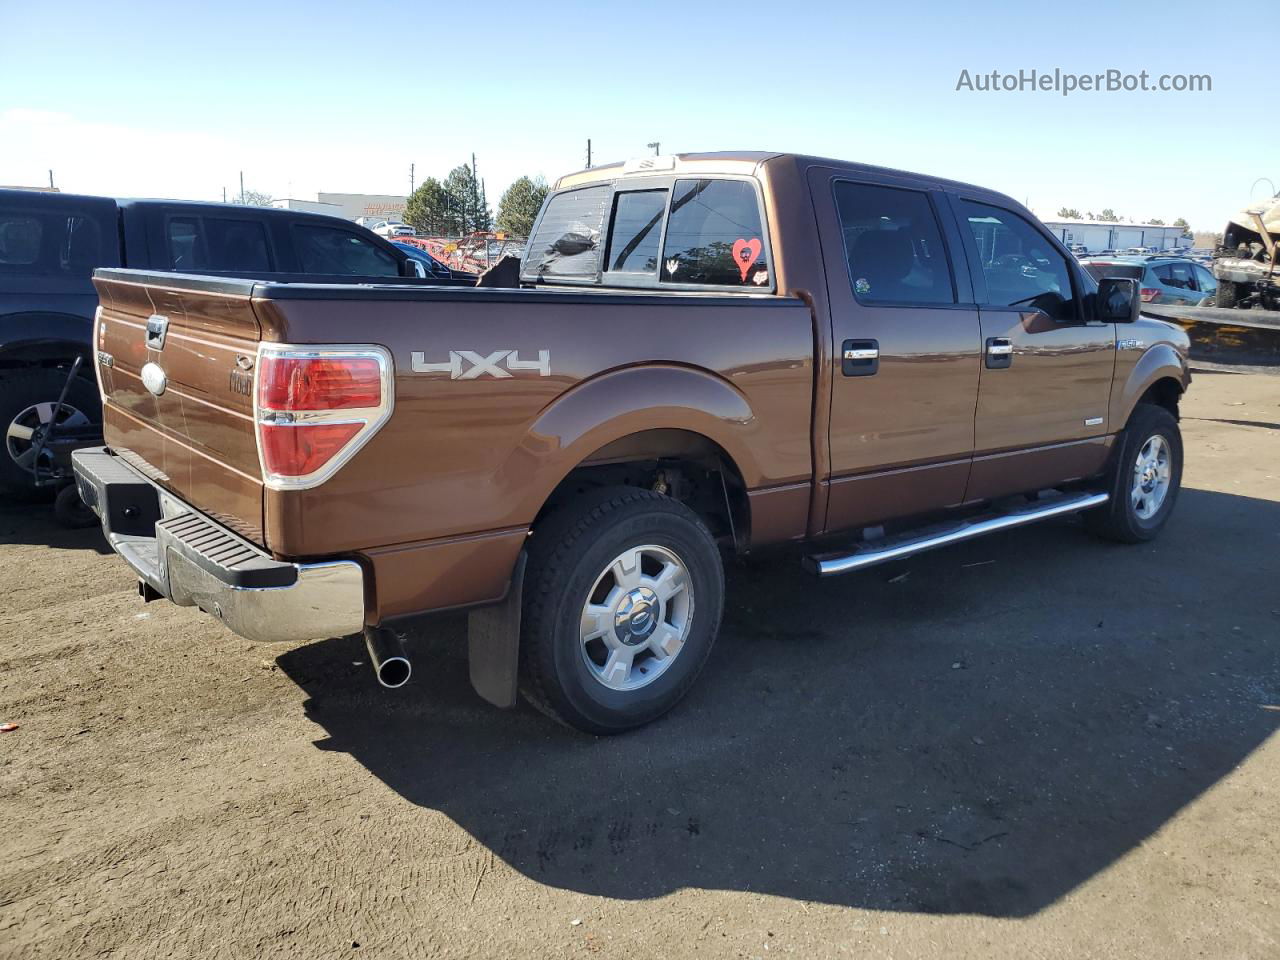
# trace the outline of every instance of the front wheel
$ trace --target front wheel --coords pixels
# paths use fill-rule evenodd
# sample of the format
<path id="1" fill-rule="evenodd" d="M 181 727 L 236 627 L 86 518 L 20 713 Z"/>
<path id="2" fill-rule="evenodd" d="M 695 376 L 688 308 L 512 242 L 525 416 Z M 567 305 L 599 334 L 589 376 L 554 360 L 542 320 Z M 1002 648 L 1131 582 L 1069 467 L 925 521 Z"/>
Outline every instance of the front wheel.
<path id="1" fill-rule="evenodd" d="M 522 693 L 536 708 L 569 725 L 592 734 L 615 734 L 647 723 L 666 713 L 687 693 L 706 661 L 719 628 L 723 605 L 723 571 L 717 544 L 701 519 L 683 504 L 645 489 L 616 488 L 599 492 L 554 516 L 532 534 L 525 585 L 521 655 Z"/>
<path id="2" fill-rule="evenodd" d="M 1138 543 L 1154 539 L 1167 521 L 1172 511 L 1180 486 L 1183 457 L 1182 440 L 1176 419 L 1167 409 L 1149 404 L 1141 404 L 1134 412 L 1119 441 L 1120 445 L 1109 476 L 1109 501 L 1103 506 L 1085 514 L 1086 525 L 1090 531 L 1103 538 L 1125 543 Z"/>

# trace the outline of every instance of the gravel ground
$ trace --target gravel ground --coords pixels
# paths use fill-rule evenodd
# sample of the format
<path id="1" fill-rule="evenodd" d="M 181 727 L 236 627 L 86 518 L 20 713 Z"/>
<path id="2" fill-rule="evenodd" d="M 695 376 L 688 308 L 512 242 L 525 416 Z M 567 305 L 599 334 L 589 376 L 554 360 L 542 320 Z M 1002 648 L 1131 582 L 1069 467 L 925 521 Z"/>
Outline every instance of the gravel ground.
<path id="1" fill-rule="evenodd" d="M 416 679 L 401 692 L 377 689 L 357 639 L 284 647 L 247 644 L 196 611 L 137 599 L 133 579 L 95 532 L 63 532 L 44 509 L 0 508 L 0 716 L 20 728 L 0 735 L 0 958 L 161 957 L 773 957 L 1280 957 L 1280 645 L 1280 376 L 1201 371 L 1183 410 L 1188 463 L 1177 512 L 1157 544 L 1128 548 L 1091 541 L 1073 521 L 1040 525 L 829 582 L 811 581 L 785 553 L 731 569 L 727 621 L 709 668 L 687 702 L 665 720 L 627 737 L 593 741 L 526 710 L 492 711 L 468 689 L 460 619 L 436 619 L 415 633 Z"/>

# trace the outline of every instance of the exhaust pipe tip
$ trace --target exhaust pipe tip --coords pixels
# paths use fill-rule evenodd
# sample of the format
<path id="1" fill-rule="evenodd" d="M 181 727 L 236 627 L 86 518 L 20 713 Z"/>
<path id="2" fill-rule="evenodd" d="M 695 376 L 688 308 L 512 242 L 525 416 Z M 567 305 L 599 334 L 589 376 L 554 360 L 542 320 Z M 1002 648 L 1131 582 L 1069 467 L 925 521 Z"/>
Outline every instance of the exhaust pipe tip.
<path id="1" fill-rule="evenodd" d="M 411 677 L 412 668 L 411 663 L 404 650 L 402 638 L 398 634 L 383 628 L 366 628 L 364 632 L 365 642 L 376 677 L 380 685 L 389 689 L 396 689 L 405 685 Z"/>
<path id="2" fill-rule="evenodd" d="M 390 689 L 396 689 L 405 685 L 411 677 L 411 663 L 406 657 L 395 656 L 385 661 L 376 668 L 376 675 L 379 683 L 384 687 Z"/>

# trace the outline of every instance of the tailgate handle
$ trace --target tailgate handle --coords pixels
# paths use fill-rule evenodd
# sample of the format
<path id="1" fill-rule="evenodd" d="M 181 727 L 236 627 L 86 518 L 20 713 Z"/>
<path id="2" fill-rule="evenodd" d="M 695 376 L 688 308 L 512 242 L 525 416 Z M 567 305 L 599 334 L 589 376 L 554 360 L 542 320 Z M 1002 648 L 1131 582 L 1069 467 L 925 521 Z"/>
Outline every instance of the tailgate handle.
<path id="1" fill-rule="evenodd" d="M 148 319 L 146 325 L 146 346 L 150 349 L 163 349 L 169 321 L 166 315 L 153 314 Z"/>

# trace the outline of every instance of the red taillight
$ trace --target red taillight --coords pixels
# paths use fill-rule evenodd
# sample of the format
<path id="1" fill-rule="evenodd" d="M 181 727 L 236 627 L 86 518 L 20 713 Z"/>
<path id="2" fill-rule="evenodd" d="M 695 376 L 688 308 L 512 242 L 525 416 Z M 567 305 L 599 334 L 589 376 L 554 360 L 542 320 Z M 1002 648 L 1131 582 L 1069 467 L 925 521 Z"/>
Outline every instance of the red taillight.
<path id="1" fill-rule="evenodd" d="M 1143 302 L 1152 302 L 1156 301 L 1160 294 L 1159 290 L 1155 288 L 1140 288 L 1140 297 Z"/>
<path id="2" fill-rule="evenodd" d="M 389 419 L 392 403 L 391 356 L 382 347 L 296 347 L 265 343 L 260 349 L 256 370 L 255 413 L 259 454 L 266 485 L 274 489 L 306 488 L 325 481 Z"/>
<path id="3" fill-rule="evenodd" d="M 274 356 L 264 355 L 258 381 L 258 406 L 277 410 L 300 411 L 332 410 L 375 407 L 381 403 L 381 378 L 380 365 L 376 359 L 363 357 L 318 357 Z"/>
<path id="4" fill-rule="evenodd" d="M 314 423 L 291 425 L 260 424 L 259 429 L 263 467 L 269 476 L 295 478 L 312 474 L 319 470 L 359 433 L 363 423 Z"/>

